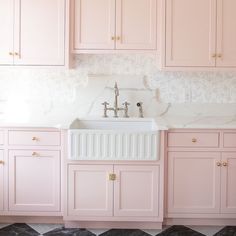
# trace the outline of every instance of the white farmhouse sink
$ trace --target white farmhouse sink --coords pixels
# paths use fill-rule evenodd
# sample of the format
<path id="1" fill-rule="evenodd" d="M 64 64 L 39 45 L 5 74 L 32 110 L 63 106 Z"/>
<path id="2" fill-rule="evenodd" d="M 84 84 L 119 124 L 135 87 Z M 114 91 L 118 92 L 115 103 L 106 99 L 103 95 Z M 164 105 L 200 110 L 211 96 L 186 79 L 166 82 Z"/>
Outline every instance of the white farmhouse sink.
<path id="1" fill-rule="evenodd" d="M 72 124 L 68 133 L 69 149 L 69 159 L 74 160 L 159 160 L 159 132 L 155 122 L 151 119 L 141 119 L 119 118 L 117 119 L 91 119 L 77 120 Z"/>

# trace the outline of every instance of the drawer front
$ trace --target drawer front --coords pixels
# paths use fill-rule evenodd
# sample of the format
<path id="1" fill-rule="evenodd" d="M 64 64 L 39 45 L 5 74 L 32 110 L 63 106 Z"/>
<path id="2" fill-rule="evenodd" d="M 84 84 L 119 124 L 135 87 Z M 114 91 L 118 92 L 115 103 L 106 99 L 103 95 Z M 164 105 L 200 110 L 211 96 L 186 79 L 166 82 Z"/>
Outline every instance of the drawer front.
<path id="1" fill-rule="evenodd" d="M 229 148 L 236 148 L 236 133 L 232 133 L 226 132 L 225 134 L 224 132 L 224 137 L 223 141 L 224 139 L 223 143 L 224 147 Z"/>
<path id="2" fill-rule="evenodd" d="M 60 145 L 60 132 L 55 131 L 9 131 L 9 145 L 16 145 L 43 146 L 56 146 Z"/>
<path id="3" fill-rule="evenodd" d="M 186 133 L 183 132 L 179 133 L 170 133 L 172 132 L 168 133 L 168 146 L 171 147 L 219 147 L 219 133 L 200 133 L 196 132 Z"/>
<path id="4" fill-rule="evenodd" d="M 3 145 L 4 143 L 4 134 L 2 130 L 0 130 L 0 145 Z"/>

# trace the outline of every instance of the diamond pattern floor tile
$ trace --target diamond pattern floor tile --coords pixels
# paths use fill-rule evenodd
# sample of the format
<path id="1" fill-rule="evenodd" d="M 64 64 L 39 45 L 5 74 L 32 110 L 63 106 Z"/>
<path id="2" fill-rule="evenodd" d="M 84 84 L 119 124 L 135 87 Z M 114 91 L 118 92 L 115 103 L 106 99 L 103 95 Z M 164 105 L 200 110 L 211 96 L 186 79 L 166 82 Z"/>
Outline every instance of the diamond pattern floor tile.
<path id="1" fill-rule="evenodd" d="M 190 228 L 207 236 L 212 236 L 218 232 L 224 227 L 221 226 L 187 226 Z"/>
<path id="2" fill-rule="evenodd" d="M 141 230 L 135 229 L 113 229 L 109 230 L 99 235 L 102 236 L 150 236 L 150 234 L 148 234 Z"/>
<path id="3" fill-rule="evenodd" d="M 63 227 L 60 228 L 56 229 L 55 229 L 51 231 L 44 234 L 42 235 L 47 236 L 96 236 L 96 235 L 92 233 L 85 229 L 76 229 L 70 228 L 72 229 L 67 229 Z"/>
<path id="4" fill-rule="evenodd" d="M 40 234 L 26 224 L 22 224 L 16 223 L 18 224 L 13 224 L 5 227 L 1 229 L 0 230 L 0 236 L 37 236 Z"/>
<path id="5" fill-rule="evenodd" d="M 36 231 L 41 234 L 44 234 L 48 232 L 58 228 L 62 228 L 63 226 L 64 225 L 56 224 L 27 224 Z"/>
<path id="6" fill-rule="evenodd" d="M 183 226 L 173 226 L 163 231 L 162 233 L 158 234 L 158 236 L 205 236 L 205 235 L 191 229 L 187 227 Z"/>
<path id="7" fill-rule="evenodd" d="M 236 236 L 236 226 L 228 226 L 226 227 L 225 227 L 220 231 L 213 236 Z"/>

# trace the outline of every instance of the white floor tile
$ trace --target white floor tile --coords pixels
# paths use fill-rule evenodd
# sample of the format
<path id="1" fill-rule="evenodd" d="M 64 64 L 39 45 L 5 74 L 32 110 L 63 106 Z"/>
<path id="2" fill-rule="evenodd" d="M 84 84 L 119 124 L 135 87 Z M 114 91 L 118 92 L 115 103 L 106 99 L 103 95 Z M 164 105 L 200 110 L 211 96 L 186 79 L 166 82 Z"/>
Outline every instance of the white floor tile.
<path id="1" fill-rule="evenodd" d="M 5 227 L 11 224 L 0 224 L 0 229 Z"/>
<path id="2" fill-rule="evenodd" d="M 157 230 L 153 229 L 142 229 L 142 231 L 143 231 L 153 236 L 154 236 L 160 233 L 170 227 L 168 226 L 163 226 L 163 229 L 155 229 Z"/>
<path id="3" fill-rule="evenodd" d="M 207 236 L 212 236 L 218 232 L 224 227 L 221 226 L 186 226 L 188 227 Z"/>
<path id="4" fill-rule="evenodd" d="M 42 234 L 46 233 L 53 230 L 57 228 L 63 227 L 63 225 L 59 224 L 27 224 L 39 233 Z"/>
<path id="5" fill-rule="evenodd" d="M 99 235 L 109 230 L 110 229 L 86 229 L 89 231 L 95 234 L 95 235 Z"/>

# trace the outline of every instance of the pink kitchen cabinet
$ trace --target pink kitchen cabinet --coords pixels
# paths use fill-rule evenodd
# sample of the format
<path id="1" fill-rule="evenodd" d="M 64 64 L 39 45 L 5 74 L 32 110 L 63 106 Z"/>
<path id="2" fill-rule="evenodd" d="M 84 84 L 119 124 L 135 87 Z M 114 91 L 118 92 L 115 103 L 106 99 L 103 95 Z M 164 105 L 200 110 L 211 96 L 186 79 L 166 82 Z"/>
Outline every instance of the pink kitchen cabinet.
<path id="1" fill-rule="evenodd" d="M 113 182 L 109 178 L 109 174 L 113 173 L 113 165 L 69 165 L 68 188 L 68 215 L 81 217 L 86 216 L 113 216 Z"/>
<path id="2" fill-rule="evenodd" d="M 58 212 L 61 210 L 60 187 L 60 163 L 61 163 L 59 151 L 32 150 L 10 150 L 8 159 L 9 169 L 9 212 L 30 212 L 34 213 L 39 212 L 44 212 L 45 215 L 48 212 Z"/>
<path id="3" fill-rule="evenodd" d="M 236 39 L 236 18 L 235 14 L 236 6 L 236 2 L 232 0 L 161 0 L 162 5 L 161 9 L 162 15 L 161 36 L 162 40 L 161 47 L 162 52 L 161 67 L 167 70 L 186 70 L 190 69 L 199 70 L 212 70 L 232 68 L 236 68 L 236 47 L 235 43 Z"/>
<path id="4" fill-rule="evenodd" d="M 144 166 L 122 165 L 114 165 L 114 172 L 116 175 L 116 181 L 114 181 L 114 216 L 127 217 L 158 217 L 159 213 L 159 202 L 160 198 L 159 191 L 159 181 L 160 171 L 159 166 Z"/>
<path id="5" fill-rule="evenodd" d="M 3 150 L 0 150 L 0 212 L 3 211 L 4 201 L 4 159 Z"/>
<path id="6" fill-rule="evenodd" d="M 236 152 L 225 152 L 227 153 L 222 153 L 222 157 L 221 180 L 221 213 L 227 213 L 232 214 L 232 213 L 236 214 L 236 186 L 235 188 L 236 180 Z"/>
<path id="7" fill-rule="evenodd" d="M 66 11 L 66 0 L 39 0 L 41 1 L 33 0 L 32 1 L 26 0 L 2 0 L 0 4 L 0 20 L 1 28 L 0 49 L 1 59 L 0 64 L 3 65 L 30 66 L 61 66 L 65 65 L 65 57 Z"/>
<path id="8" fill-rule="evenodd" d="M 86 165 L 70 164 L 68 168 L 68 184 L 67 217 L 71 220 L 98 220 L 100 216 L 109 221 L 120 219 L 131 221 L 133 220 L 138 221 L 148 219 L 161 219 L 160 206 L 160 171 L 159 166 L 133 165 Z"/>
<path id="9" fill-rule="evenodd" d="M 168 152 L 168 214 L 175 213 L 183 214 L 184 213 L 198 214 L 215 213 L 220 213 L 220 186 L 221 176 L 220 178 L 221 169 L 219 165 L 221 162 L 221 154 L 216 152 L 179 152 Z"/>
<path id="10" fill-rule="evenodd" d="M 13 56 L 10 54 L 13 54 L 13 41 L 12 43 L 13 37 L 13 21 L 14 7 L 13 9 L 14 4 L 14 0 L 1 0 L 0 3 L 0 27 L 1 31 L 0 44 L 0 53 L 1 57 L 0 64 L 5 65 L 12 65 L 13 63 Z"/>
<path id="11" fill-rule="evenodd" d="M 72 0 L 72 47 L 74 52 L 83 52 L 84 49 L 87 52 L 91 52 L 91 50 L 106 50 L 107 53 L 110 50 L 156 50 L 157 16 L 157 0 L 135 0 L 137 1 L 129 0 Z"/>

